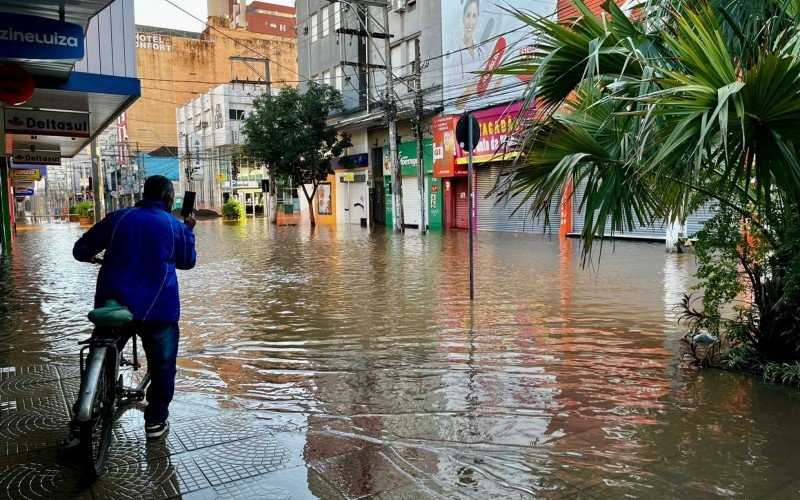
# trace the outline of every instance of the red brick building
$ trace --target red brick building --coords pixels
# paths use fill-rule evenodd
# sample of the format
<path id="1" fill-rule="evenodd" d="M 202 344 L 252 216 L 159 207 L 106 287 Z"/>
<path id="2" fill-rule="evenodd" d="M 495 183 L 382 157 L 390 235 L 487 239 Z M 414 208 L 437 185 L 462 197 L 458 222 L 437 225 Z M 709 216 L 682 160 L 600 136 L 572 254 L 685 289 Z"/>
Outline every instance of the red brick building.
<path id="1" fill-rule="evenodd" d="M 254 1 L 245 7 L 244 23 L 242 20 L 242 5 L 236 0 L 208 0 L 208 16 L 229 18 L 231 28 L 243 28 L 251 32 L 296 39 L 296 9 L 292 7 L 258 1 Z"/>

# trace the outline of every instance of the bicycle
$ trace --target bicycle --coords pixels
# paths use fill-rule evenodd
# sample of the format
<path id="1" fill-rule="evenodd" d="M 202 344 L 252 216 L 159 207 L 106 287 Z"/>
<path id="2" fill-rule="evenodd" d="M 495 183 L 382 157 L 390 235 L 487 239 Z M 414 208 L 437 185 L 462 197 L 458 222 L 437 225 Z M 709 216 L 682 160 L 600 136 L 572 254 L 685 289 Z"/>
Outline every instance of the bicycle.
<path id="1" fill-rule="evenodd" d="M 89 318 L 95 326 L 91 337 L 77 343 L 83 346 L 80 351 L 80 372 L 81 376 L 80 391 L 75 406 L 75 420 L 79 427 L 80 444 L 78 450 L 82 466 L 92 480 L 100 476 L 107 458 L 113 430 L 113 420 L 117 410 L 135 401 L 142 401 L 145 396 L 145 390 L 150 381 L 150 374 L 146 373 L 134 387 L 126 387 L 120 368 L 130 366 L 135 374 L 141 366 L 138 360 L 136 333 L 131 334 L 132 346 L 132 361 L 127 360 L 117 346 L 125 333 L 116 333 L 134 320 L 131 313 L 115 301 L 109 299 L 104 306 L 89 313 Z"/>

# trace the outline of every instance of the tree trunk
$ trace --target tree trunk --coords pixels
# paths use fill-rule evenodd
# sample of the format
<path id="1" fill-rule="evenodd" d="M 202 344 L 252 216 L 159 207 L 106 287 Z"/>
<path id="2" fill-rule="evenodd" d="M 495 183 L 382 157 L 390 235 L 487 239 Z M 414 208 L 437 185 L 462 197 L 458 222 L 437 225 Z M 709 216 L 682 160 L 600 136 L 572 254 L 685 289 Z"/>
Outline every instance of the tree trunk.
<path id="1" fill-rule="evenodd" d="M 307 190 L 304 182 L 300 182 L 303 192 L 307 200 L 309 208 L 309 215 L 310 223 L 311 227 L 315 227 L 316 223 L 315 217 L 313 199 L 317 189 L 317 183 L 312 181 L 313 189 L 310 195 Z"/>

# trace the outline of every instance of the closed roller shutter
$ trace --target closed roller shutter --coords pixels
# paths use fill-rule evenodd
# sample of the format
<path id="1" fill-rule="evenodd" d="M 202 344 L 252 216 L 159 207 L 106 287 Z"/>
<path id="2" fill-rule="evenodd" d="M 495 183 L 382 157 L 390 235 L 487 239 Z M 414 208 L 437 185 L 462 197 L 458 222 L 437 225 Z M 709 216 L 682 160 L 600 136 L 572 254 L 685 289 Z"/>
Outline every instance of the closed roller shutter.
<path id="1" fill-rule="evenodd" d="M 500 166 L 481 167 L 477 171 L 477 226 L 479 230 L 511 232 L 520 232 L 546 234 L 558 234 L 560 219 L 560 200 L 553 200 L 550 209 L 549 219 L 550 225 L 546 224 L 544 214 L 540 217 L 532 217 L 527 206 L 519 207 L 519 198 L 513 198 L 495 203 L 497 198 L 493 196 L 488 196 L 500 173 Z"/>
<path id="2" fill-rule="evenodd" d="M 404 224 L 407 226 L 419 226 L 420 220 L 420 202 L 418 190 L 417 178 L 412 176 L 404 176 L 402 179 L 402 187 L 404 214 Z"/>
<path id="3" fill-rule="evenodd" d="M 698 210 L 688 216 L 686 221 L 687 231 L 687 236 L 691 238 L 696 237 L 696 233 L 702 229 L 705 223 L 715 215 L 716 204 L 709 202 L 700 207 Z"/>
<path id="4" fill-rule="evenodd" d="M 467 179 L 453 179 L 454 201 L 454 213 L 453 224 L 455 229 L 468 229 L 469 225 L 469 201 L 467 193 Z"/>
<path id="5" fill-rule="evenodd" d="M 614 236 L 620 237 L 659 240 L 664 240 L 666 236 L 666 227 L 661 220 L 656 220 L 652 225 L 635 226 L 633 231 L 614 232 Z M 573 227 L 571 233 L 578 234 L 582 233 L 586 220 L 585 214 L 581 210 L 581 203 L 585 192 L 586 182 L 581 182 L 574 191 L 572 203 L 573 217 Z M 604 229 L 604 236 L 612 236 L 611 224 L 607 222 Z"/>

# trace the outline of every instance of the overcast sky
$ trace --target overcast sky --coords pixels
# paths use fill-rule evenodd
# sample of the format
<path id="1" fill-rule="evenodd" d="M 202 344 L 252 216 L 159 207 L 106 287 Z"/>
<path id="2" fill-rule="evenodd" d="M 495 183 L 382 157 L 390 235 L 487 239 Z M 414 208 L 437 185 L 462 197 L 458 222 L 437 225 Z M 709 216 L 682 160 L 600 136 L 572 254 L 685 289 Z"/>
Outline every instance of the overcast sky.
<path id="1" fill-rule="evenodd" d="M 165 0 L 135 0 L 135 22 L 139 24 L 192 31 L 202 31 L 207 15 L 207 2 L 203 0 L 170 0 L 203 21 L 200 22 L 170 4 Z M 285 5 L 294 5 L 294 0 L 266 0 L 270 3 Z"/>

